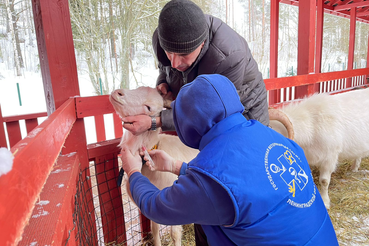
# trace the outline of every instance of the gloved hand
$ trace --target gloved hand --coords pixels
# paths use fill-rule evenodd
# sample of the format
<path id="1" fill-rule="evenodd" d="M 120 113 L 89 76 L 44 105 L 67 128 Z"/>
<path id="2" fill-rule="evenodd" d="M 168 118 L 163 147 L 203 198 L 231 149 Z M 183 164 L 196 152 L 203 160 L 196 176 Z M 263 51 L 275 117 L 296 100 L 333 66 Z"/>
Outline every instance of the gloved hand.
<path id="1" fill-rule="evenodd" d="M 141 172 L 142 165 L 142 161 L 141 156 L 140 156 L 138 151 L 135 153 L 133 155 L 127 147 L 123 147 L 120 154 L 120 157 L 122 161 L 122 167 L 123 169 L 127 174 L 129 178 L 134 172 Z"/>
<path id="2" fill-rule="evenodd" d="M 155 149 L 156 150 L 151 150 L 148 152 L 154 163 L 154 165 L 152 165 L 152 164 L 146 156 L 144 156 L 144 160 L 146 161 L 146 165 L 148 165 L 151 171 L 157 171 L 170 172 L 178 175 L 183 162 L 175 159 L 168 154 L 164 151 Z"/>

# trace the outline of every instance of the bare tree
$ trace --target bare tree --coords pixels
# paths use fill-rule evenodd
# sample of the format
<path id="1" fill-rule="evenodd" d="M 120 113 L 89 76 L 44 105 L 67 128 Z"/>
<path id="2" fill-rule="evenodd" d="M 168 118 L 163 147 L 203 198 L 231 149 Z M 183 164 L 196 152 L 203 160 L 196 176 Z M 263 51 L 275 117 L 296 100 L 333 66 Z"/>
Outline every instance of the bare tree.
<path id="1" fill-rule="evenodd" d="M 15 6 L 15 0 L 5 0 L 5 4 L 7 11 L 7 15 L 9 26 L 8 24 L 10 34 L 11 34 L 12 41 L 14 52 L 14 58 L 17 76 L 21 76 L 22 75 L 21 70 L 22 67 L 24 67 L 21 49 L 20 46 L 20 42 L 17 24 L 17 15 L 15 11 L 14 4 Z"/>

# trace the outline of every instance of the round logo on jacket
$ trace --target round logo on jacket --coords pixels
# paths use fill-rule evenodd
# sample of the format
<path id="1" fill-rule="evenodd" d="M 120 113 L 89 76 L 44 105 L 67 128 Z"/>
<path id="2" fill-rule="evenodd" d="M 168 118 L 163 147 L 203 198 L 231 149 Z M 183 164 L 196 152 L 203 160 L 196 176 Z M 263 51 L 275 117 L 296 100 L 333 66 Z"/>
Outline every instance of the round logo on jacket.
<path id="1" fill-rule="evenodd" d="M 271 184 L 275 191 L 282 189 L 288 191 L 290 193 L 290 197 L 287 202 L 294 207 L 303 208 L 310 207 L 315 200 L 316 194 L 316 190 L 308 164 L 304 165 L 299 157 L 290 149 L 282 144 L 274 143 L 268 146 L 265 156 L 265 168 L 266 174 Z M 303 170 L 307 168 L 309 169 L 307 171 Z"/>

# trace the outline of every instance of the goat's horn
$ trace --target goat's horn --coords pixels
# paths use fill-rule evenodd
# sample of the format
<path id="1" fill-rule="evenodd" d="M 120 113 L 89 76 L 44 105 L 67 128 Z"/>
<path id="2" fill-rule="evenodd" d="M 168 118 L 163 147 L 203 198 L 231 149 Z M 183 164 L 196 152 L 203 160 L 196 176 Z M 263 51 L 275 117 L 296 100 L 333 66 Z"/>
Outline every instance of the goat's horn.
<path id="1" fill-rule="evenodd" d="M 294 140 L 294 131 L 293 126 L 290 120 L 286 114 L 282 111 L 271 107 L 268 108 L 269 115 L 269 119 L 272 120 L 276 120 L 282 123 L 287 130 L 288 136 L 291 140 Z"/>

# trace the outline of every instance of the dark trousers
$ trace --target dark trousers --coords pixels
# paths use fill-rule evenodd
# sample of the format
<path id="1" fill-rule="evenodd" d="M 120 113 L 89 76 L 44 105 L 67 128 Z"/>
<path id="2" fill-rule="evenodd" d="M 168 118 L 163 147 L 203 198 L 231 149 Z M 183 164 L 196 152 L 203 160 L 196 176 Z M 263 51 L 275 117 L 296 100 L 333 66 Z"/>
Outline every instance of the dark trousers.
<path id="1" fill-rule="evenodd" d="M 197 224 L 194 224 L 195 240 L 196 246 L 208 246 L 206 234 L 205 234 L 203 229 L 201 225 Z"/>

